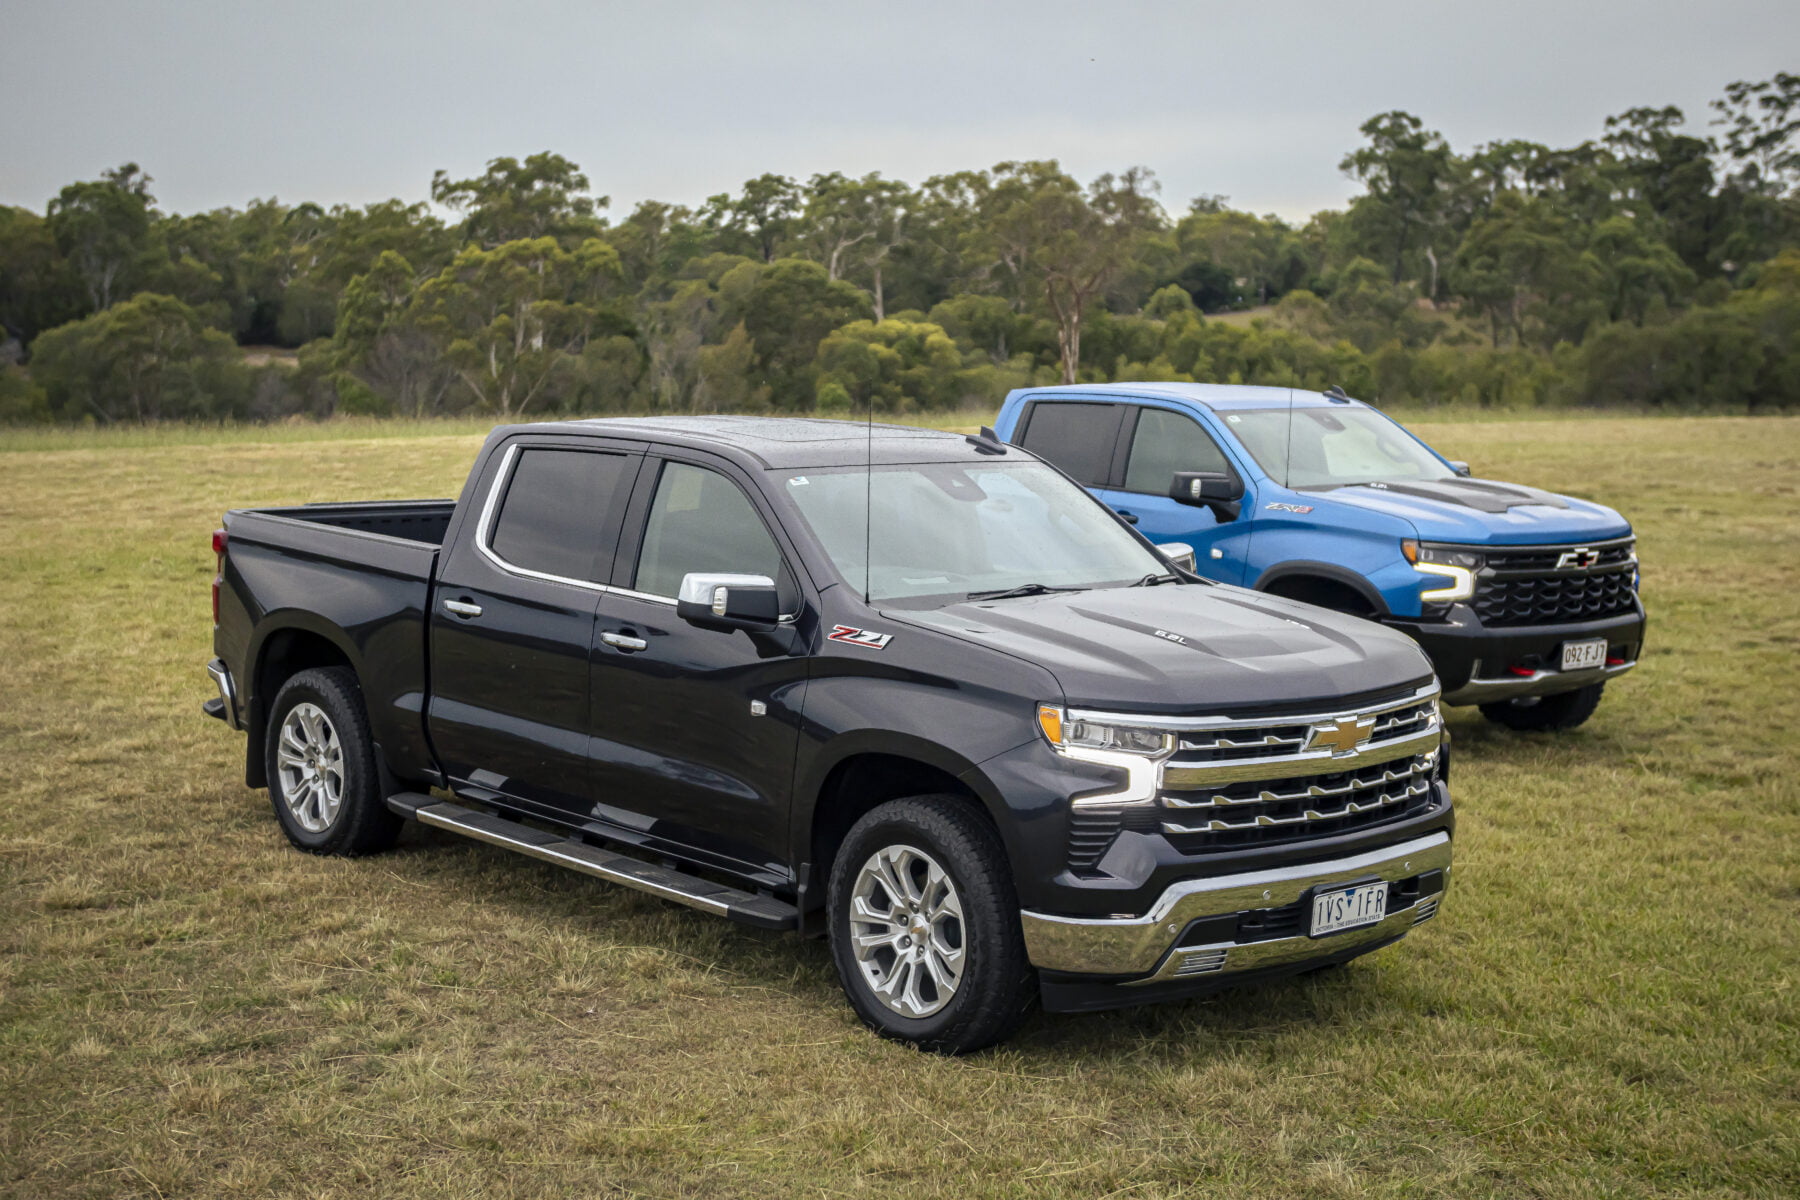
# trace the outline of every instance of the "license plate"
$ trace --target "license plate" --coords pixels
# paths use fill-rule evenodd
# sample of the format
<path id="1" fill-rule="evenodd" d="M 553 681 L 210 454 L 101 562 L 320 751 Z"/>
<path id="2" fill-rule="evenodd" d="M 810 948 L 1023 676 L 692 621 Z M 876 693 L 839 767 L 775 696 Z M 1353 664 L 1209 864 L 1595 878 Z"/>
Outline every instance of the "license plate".
<path id="1" fill-rule="evenodd" d="M 1608 644 L 1605 639 L 1564 642 L 1562 650 L 1561 669 L 1567 671 L 1599 667 L 1604 666 Z"/>
<path id="2" fill-rule="evenodd" d="M 1388 882 L 1382 881 L 1314 893 L 1310 935 L 1316 937 L 1379 922 L 1385 916 Z"/>

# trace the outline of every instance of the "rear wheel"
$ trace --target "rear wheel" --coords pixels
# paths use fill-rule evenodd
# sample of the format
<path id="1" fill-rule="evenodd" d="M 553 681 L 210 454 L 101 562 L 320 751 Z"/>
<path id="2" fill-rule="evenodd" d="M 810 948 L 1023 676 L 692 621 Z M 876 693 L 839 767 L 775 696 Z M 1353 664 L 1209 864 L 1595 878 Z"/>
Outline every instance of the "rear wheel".
<path id="1" fill-rule="evenodd" d="M 831 947 L 841 983 L 856 1013 L 877 1033 L 939 1053 L 964 1053 L 994 1044 L 1013 1032 L 1036 993 L 1035 976 L 1025 955 L 1016 899 L 1003 849 L 994 831 L 958 797 L 922 796 L 889 802 L 869 812 L 850 829 L 834 861 L 828 897 Z"/>
<path id="2" fill-rule="evenodd" d="M 374 853 L 391 848 L 398 836 L 403 820 L 385 806 L 361 692 L 353 671 L 343 667 L 310 669 L 292 676 L 279 690 L 266 728 L 265 765 L 273 809 L 291 844 L 310 853 L 349 856 Z"/>
<path id="3" fill-rule="evenodd" d="M 1602 697 L 1604 684 L 1600 683 L 1570 691 L 1542 697 L 1528 697 L 1481 705 L 1480 712 L 1489 720 L 1515 730 L 1526 731 L 1550 731 L 1571 729 L 1584 723 L 1594 712 Z"/>

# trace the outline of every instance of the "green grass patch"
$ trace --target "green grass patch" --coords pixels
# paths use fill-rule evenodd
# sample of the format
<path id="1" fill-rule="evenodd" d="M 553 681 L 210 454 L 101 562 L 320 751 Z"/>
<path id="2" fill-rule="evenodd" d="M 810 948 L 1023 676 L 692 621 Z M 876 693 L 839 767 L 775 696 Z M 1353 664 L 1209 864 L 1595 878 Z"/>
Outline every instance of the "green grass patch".
<path id="1" fill-rule="evenodd" d="M 360 862 L 311 858 L 285 846 L 262 794 L 241 787 L 243 740 L 204 718 L 209 532 L 228 505 L 456 494 L 485 429 L 472 423 L 286 425 L 269 429 L 11 434 L 0 441 L 0 751 L 10 786 L 0 813 L 0 1195 L 27 1197 L 705 1196 L 1338 1197 L 1790 1197 L 1800 1193 L 1800 941 L 1800 700 L 1800 420 L 1590 418 L 1424 422 L 1420 432 L 1479 471 L 1613 503 L 1638 522 L 1652 624 L 1646 659 L 1580 731 L 1554 738 L 1514 734 L 1454 715 L 1457 877 L 1439 920 L 1345 970 L 1186 1004 L 1092 1016 L 1036 1016 L 1006 1048 L 964 1061 L 936 1060 L 872 1037 L 850 1015 L 820 944 L 758 933 L 432 831 L 410 829 L 397 853 Z"/>

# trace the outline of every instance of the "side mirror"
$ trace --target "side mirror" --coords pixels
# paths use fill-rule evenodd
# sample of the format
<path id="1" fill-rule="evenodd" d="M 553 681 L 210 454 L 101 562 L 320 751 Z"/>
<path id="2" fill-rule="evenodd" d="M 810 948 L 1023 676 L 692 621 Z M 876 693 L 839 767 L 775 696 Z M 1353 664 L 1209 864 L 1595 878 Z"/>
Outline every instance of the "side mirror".
<path id="1" fill-rule="evenodd" d="M 1233 520 L 1239 515 L 1239 504 L 1244 492 L 1242 484 L 1229 474 L 1218 472 L 1176 472 L 1172 479 L 1168 496 L 1176 502 L 1193 506 L 1211 508 L 1221 522 Z"/>
<path id="2" fill-rule="evenodd" d="M 1161 556 L 1173 566 L 1194 574 L 1197 569 L 1196 554 L 1194 549 L 1190 544 L 1179 542 L 1157 544 L 1156 549 Z"/>
<path id="3" fill-rule="evenodd" d="M 677 615 L 691 623 L 704 627 L 726 630 L 768 631 L 777 627 L 780 619 L 780 602 L 775 582 L 768 576 L 695 572 L 684 575 L 677 599 Z"/>
<path id="4" fill-rule="evenodd" d="M 1472 473 L 1470 464 L 1466 461 L 1454 460 L 1450 460 L 1449 465 L 1456 476 L 1465 478 L 1470 477 Z"/>

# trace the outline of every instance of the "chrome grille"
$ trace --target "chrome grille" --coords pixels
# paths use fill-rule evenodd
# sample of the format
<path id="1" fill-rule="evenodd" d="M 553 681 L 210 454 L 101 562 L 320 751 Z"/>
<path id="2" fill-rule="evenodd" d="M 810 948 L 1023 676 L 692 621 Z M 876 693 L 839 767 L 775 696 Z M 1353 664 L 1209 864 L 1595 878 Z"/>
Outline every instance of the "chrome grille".
<path id="1" fill-rule="evenodd" d="M 1310 716 L 1224 721 L 1180 732 L 1173 757 L 1165 764 L 1158 802 L 1162 834 L 1186 854 L 1327 836 L 1382 824 L 1421 812 L 1430 806 L 1443 732 L 1435 684 L 1404 698 L 1359 710 Z"/>

